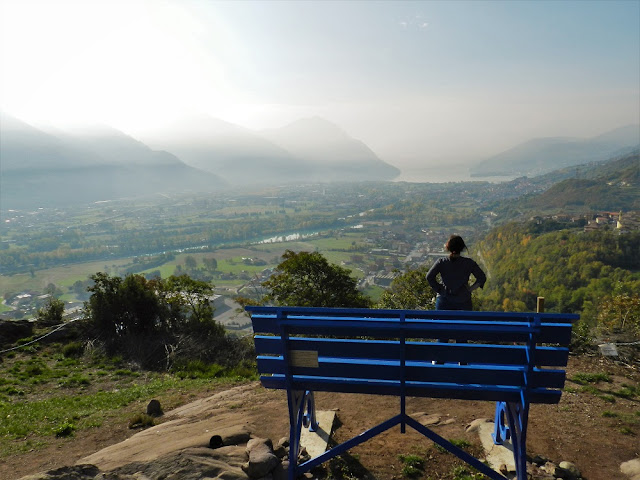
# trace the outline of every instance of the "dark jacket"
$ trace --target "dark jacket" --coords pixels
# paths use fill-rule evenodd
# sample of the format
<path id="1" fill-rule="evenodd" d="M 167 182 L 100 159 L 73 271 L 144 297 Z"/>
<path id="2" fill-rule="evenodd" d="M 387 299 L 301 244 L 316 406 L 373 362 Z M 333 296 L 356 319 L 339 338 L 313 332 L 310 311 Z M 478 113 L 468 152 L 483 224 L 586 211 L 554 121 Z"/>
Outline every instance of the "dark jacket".
<path id="1" fill-rule="evenodd" d="M 475 261 L 470 258 L 458 256 L 441 258 L 436 261 L 427 274 L 427 280 L 430 285 L 438 295 L 456 298 L 463 300 L 471 299 L 471 293 L 469 289 L 469 279 L 472 274 L 475 278 L 476 282 L 482 288 L 486 281 L 486 276 L 482 270 Z M 441 277 L 441 283 L 436 278 L 439 273 Z"/>

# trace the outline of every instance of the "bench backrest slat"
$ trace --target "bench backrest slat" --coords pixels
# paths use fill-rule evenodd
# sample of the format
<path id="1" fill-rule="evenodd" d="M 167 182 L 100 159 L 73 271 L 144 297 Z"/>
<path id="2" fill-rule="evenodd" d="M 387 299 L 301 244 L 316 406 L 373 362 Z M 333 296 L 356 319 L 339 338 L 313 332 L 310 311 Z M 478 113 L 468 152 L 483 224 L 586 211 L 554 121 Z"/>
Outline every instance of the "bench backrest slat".
<path id="1" fill-rule="evenodd" d="M 481 363 L 493 363 L 507 365 L 520 365 L 528 363 L 526 346 L 522 345 L 447 344 L 427 342 L 407 341 L 405 345 L 406 360 L 419 360 L 427 358 L 434 353 L 445 362 L 469 362 L 472 358 Z M 316 351 L 322 357 L 333 357 L 347 354 L 351 358 L 378 358 L 382 360 L 388 360 L 400 358 L 400 351 L 401 345 L 399 340 L 321 338 L 289 337 L 289 343 L 290 349 Z M 568 347 L 536 346 L 536 364 L 540 366 L 566 366 L 569 352 Z M 283 355 L 283 342 L 279 336 L 269 336 L 255 335 L 255 343 L 256 353 L 260 355 Z"/>
<path id="2" fill-rule="evenodd" d="M 538 341 L 544 343 L 569 344 L 571 337 L 571 324 L 563 323 L 543 323 L 538 327 L 533 327 L 526 322 L 502 321 L 491 321 L 411 319 L 405 321 L 386 319 L 288 319 L 282 319 L 275 316 L 255 315 L 252 319 L 254 333 L 265 333 L 280 334 L 284 325 L 290 334 L 307 334 L 325 336 L 384 336 L 385 332 L 393 338 L 401 331 L 407 338 L 440 338 L 444 337 L 459 340 L 497 341 L 508 342 L 526 341 L 535 328 Z"/>
<path id="3" fill-rule="evenodd" d="M 580 315 L 574 314 L 542 313 L 526 312 L 491 312 L 469 311 L 433 310 L 399 310 L 377 309 L 349 308 L 290 307 L 279 307 L 247 306 L 246 310 L 250 312 L 252 316 L 264 314 L 273 315 L 276 311 L 281 318 L 295 316 L 300 318 L 306 316 L 311 318 L 330 317 L 343 318 L 347 317 L 358 318 L 397 318 L 400 311 L 406 319 L 455 319 L 503 321 L 510 319 L 528 319 L 534 317 L 539 317 L 547 323 L 565 323 L 569 321 L 578 319 Z"/>
<path id="4" fill-rule="evenodd" d="M 456 365 L 432 368 L 431 362 L 407 362 L 403 371 L 400 361 L 363 360 L 325 357 L 319 359 L 318 367 L 291 366 L 291 375 L 315 376 L 320 372 L 322 377 L 341 378 L 350 378 L 386 380 L 398 380 L 404 371 L 404 379 L 408 382 L 441 382 L 464 383 L 482 385 L 507 385 L 523 387 L 527 384 L 525 380 L 526 371 L 524 367 L 508 367 L 501 365 L 470 366 L 466 368 L 460 368 Z M 530 387 L 557 388 L 563 388 L 565 375 L 563 370 L 550 370 L 534 369 L 531 373 L 528 383 Z M 258 368 L 260 372 L 271 374 L 287 374 L 287 369 L 283 357 L 274 357 L 258 356 Z"/>

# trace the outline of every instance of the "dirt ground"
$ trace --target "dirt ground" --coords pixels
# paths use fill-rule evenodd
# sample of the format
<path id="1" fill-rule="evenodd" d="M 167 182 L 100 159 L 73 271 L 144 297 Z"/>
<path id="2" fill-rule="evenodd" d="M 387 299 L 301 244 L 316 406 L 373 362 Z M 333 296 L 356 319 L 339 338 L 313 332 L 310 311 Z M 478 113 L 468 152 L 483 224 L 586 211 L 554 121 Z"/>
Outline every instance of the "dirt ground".
<path id="1" fill-rule="evenodd" d="M 554 462 L 569 461 L 577 465 L 586 480 L 607 480 L 622 478 L 618 467 L 624 462 L 640 456 L 640 396 L 624 395 L 625 386 L 640 390 L 640 373 L 637 367 L 616 363 L 598 356 L 572 356 L 567 370 L 569 379 L 578 373 L 606 373 L 610 380 L 584 386 L 568 380 L 559 405 L 535 405 L 531 407 L 527 448 L 529 456 L 540 455 Z M 425 458 L 425 478 L 450 480 L 453 467 L 462 463 L 452 456 L 434 448 L 433 443 L 409 428 L 404 436 L 397 426 L 354 449 L 325 468 L 333 471 L 334 477 L 389 479 L 402 479 L 402 464 L 398 457 L 402 454 L 416 454 Z M 98 429 L 79 432 L 72 438 L 58 439 L 44 449 L 0 460 L 0 478 L 9 480 L 75 463 L 82 458 L 125 439 L 137 433 L 121 424 L 106 424 Z M 318 410 L 337 410 L 338 420 L 332 437 L 339 443 L 397 414 L 399 410 L 399 400 L 393 397 L 319 393 L 315 398 Z M 495 404 L 486 402 L 412 398 L 407 400 L 407 414 L 423 413 L 440 417 L 440 422 L 431 428 L 444 438 L 466 440 L 472 443 L 471 453 L 483 456 L 477 434 L 465 432 L 465 427 L 473 420 L 479 418 L 493 419 Z M 237 415 L 238 423 L 248 424 L 253 435 L 277 440 L 288 435 L 288 417 L 284 392 L 263 389 L 257 381 L 253 388 L 245 389 L 240 399 L 227 408 L 229 415 Z"/>

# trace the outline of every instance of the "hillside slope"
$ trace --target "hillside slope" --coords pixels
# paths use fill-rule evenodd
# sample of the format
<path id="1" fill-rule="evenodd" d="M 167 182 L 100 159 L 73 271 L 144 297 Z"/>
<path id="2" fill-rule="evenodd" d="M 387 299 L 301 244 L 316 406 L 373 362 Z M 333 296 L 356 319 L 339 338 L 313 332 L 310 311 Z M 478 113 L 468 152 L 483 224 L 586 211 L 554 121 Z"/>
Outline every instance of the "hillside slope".
<path id="1" fill-rule="evenodd" d="M 154 151 L 144 144 L 116 130 L 104 127 L 72 132 L 55 131 L 45 132 L 6 114 L 2 114 L 0 126 L 0 201 L 3 209 L 18 209 L 64 205 L 74 203 L 99 201 L 173 192 L 196 191 L 210 191 L 225 185 L 220 178 L 212 174 L 198 170 L 185 164 L 174 155 L 163 151 Z"/>
<path id="2" fill-rule="evenodd" d="M 383 161 L 363 143 L 351 137 L 334 124 L 319 118 L 301 120 L 285 127 L 257 132 L 205 115 L 187 117 L 141 135 L 147 144 L 175 153 L 188 164 L 219 175 L 232 184 L 244 185 L 259 184 L 275 184 L 297 182 L 357 181 L 366 180 L 390 180 L 399 174 L 399 170 Z"/>
<path id="3" fill-rule="evenodd" d="M 627 153 L 640 145 L 640 125 L 628 125 L 594 137 L 585 139 L 565 137 L 543 138 L 533 139 L 482 161 L 470 169 L 472 175 L 482 176 L 499 175 L 539 175 L 560 168 L 597 161 L 616 155 Z"/>

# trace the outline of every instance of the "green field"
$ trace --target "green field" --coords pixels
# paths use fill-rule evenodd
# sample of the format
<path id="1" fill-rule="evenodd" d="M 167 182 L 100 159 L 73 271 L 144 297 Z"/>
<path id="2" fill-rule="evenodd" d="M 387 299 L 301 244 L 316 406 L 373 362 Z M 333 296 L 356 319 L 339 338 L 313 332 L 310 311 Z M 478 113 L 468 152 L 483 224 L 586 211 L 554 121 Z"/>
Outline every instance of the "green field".
<path id="1" fill-rule="evenodd" d="M 0 313 L 7 312 L 5 311 L 10 311 L 13 309 L 3 304 L 0 304 Z"/>
<path id="2" fill-rule="evenodd" d="M 18 274 L 7 276 L 0 276 L 0 290 L 3 294 L 27 291 L 45 292 L 48 285 L 53 284 L 59 287 L 68 287 L 74 284 L 77 280 L 84 281 L 91 275 L 97 272 L 101 271 L 112 274 L 116 273 L 122 266 L 132 263 L 127 259 L 121 259 L 119 260 L 109 260 L 106 264 L 105 261 L 83 263 L 58 267 L 49 269 L 33 271 L 33 274 Z"/>
<path id="3" fill-rule="evenodd" d="M 193 252 L 176 254 L 173 259 L 162 264 L 139 270 L 134 268 L 139 264 L 134 262 L 134 258 L 82 263 L 41 270 L 36 270 L 30 273 L 0 276 L 0 291 L 4 294 L 14 294 L 27 291 L 45 293 L 48 287 L 52 284 L 62 292 L 61 299 L 66 302 L 79 301 L 71 288 L 76 281 L 85 281 L 96 272 L 104 272 L 110 275 L 124 275 L 128 269 L 143 274 L 159 271 L 163 279 L 176 274 L 176 267 L 181 266 L 183 274 L 187 272 L 186 259 L 190 256 L 196 263 L 196 267 L 214 276 L 212 283 L 217 287 L 236 289 L 267 268 L 273 268 L 279 264 L 285 250 L 302 251 L 318 251 L 324 255 L 329 262 L 344 266 L 351 270 L 352 277 L 361 278 L 365 275 L 362 270 L 349 264 L 353 255 L 359 253 L 353 249 L 355 245 L 363 245 L 363 233 L 349 233 L 333 237 L 313 237 L 307 240 L 253 245 L 245 247 L 223 248 L 208 252 Z M 203 260 L 215 257 L 218 266 L 215 272 L 207 272 Z M 1 305 L 0 312 L 12 310 L 8 307 Z M 262 264 L 255 265 L 250 259 L 257 260 Z M 230 275 L 236 278 L 221 278 Z M 379 296 L 375 291 L 373 297 Z"/>

